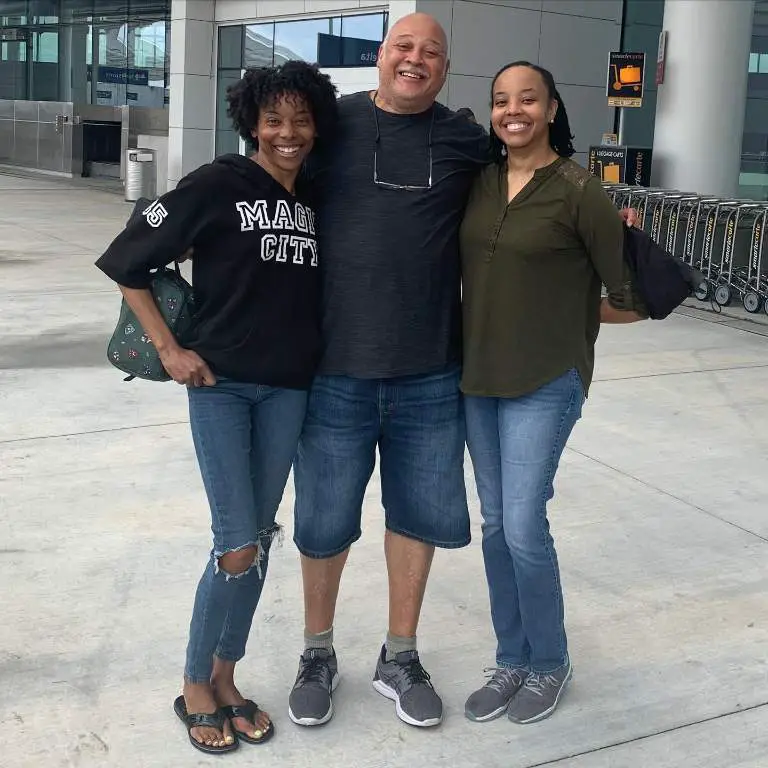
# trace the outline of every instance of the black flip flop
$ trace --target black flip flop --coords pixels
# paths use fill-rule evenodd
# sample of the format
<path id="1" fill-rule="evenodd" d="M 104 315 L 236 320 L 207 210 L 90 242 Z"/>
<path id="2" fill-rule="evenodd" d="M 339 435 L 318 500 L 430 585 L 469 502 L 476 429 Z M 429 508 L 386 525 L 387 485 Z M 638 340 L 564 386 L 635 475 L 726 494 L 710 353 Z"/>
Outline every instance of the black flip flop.
<path id="1" fill-rule="evenodd" d="M 269 726 L 263 733 L 262 737 L 258 739 L 253 738 L 248 734 L 235 728 L 234 723 L 234 718 L 245 718 L 256 725 L 256 717 L 262 712 L 256 703 L 248 699 L 244 705 L 232 705 L 220 707 L 220 710 L 230 721 L 232 729 L 238 738 L 250 744 L 259 745 L 264 743 L 273 737 L 275 730 L 273 722 L 270 720 Z"/>
<path id="2" fill-rule="evenodd" d="M 222 709 L 218 709 L 213 713 L 200 713 L 188 714 L 184 697 L 183 695 L 175 699 L 173 707 L 175 713 L 187 728 L 190 743 L 198 750 L 207 754 L 222 754 L 235 751 L 239 746 L 237 737 L 233 744 L 220 747 L 214 747 L 198 742 L 191 734 L 191 729 L 195 727 L 207 727 L 214 728 L 223 732 L 225 722 L 227 718 Z"/>

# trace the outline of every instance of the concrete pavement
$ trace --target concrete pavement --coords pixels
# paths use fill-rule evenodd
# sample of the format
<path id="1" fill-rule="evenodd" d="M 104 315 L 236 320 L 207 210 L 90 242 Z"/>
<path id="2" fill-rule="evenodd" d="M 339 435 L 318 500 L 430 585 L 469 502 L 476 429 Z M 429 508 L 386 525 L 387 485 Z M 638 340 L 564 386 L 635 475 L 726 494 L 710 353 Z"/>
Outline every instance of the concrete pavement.
<path id="1" fill-rule="evenodd" d="M 537 725 L 516 727 L 504 719 L 480 726 L 463 719 L 463 702 L 494 658 L 480 546 L 479 512 L 469 461 L 466 468 L 473 518 L 473 545 L 436 557 L 420 630 L 422 658 L 446 704 L 446 721 L 436 730 L 422 731 L 400 724 L 391 705 L 369 685 L 387 621 L 379 484 L 372 483 L 366 500 L 364 537 L 352 552 L 343 583 L 336 629 L 342 681 L 335 697 L 337 715 L 326 728 L 299 730 L 287 718 L 287 696 L 295 674 L 303 624 L 298 558 L 290 539 L 292 495 L 288 487 L 281 511 L 286 543 L 276 551 L 240 678 L 241 688 L 272 713 L 278 731 L 271 744 L 211 759 L 191 749 L 170 708 L 178 690 L 193 592 L 208 551 L 208 514 L 188 432 L 184 392 L 172 384 L 127 383 L 105 361 L 105 345 L 119 309 L 118 293 L 91 265 L 131 212 L 119 196 L 83 184 L 0 175 L 0 580 L 4 615 L 0 625 L 0 764 L 4 768 L 72 767 L 168 768 L 215 765 L 380 767 L 385 766 L 498 766 L 502 768 L 767 768 L 768 756 L 768 327 L 686 308 L 668 320 L 602 330 L 594 388 L 564 457 L 550 514 L 563 572 L 574 680 L 554 717 Z"/>

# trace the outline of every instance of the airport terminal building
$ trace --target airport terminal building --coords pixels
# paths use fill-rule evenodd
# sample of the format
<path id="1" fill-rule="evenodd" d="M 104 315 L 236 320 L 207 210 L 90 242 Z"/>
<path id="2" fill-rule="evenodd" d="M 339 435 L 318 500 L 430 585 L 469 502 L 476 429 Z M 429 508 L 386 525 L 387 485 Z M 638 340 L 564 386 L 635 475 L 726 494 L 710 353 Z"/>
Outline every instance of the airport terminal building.
<path id="1" fill-rule="evenodd" d="M 487 121 L 490 78 L 506 62 L 524 58 L 552 70 L 569 113 L 579 162 L 586 165 L 589 146 L 601 143 L 602 134 L 619 132 L 624 144 L 653 149 L 653 184 L 703 193 L 768 199 L 768 0 L 378 0 L 0 0 L 0 164 L 67 175 L 122 176 L 126 149 L 140 147 L 156 150 L 158 192 L 173 187 L 183 175 L 219 154 L 243 150 L 224 113 L 226 87 L 239 78 L 243 69 L 297 58 L 320 63 L 344 94 L 375 87 L 377 49 L 390 24 L 413 10 L 429 12 L 440 20 L 449 35 L 451 67 L 441 101 L 453 108 L 470 106 L 483 122 Z M 610 52 L 645 52 L 642 106 L 623 110 L 607 106 Z M 660 33 L 667 44 L 659 57 Z"/>

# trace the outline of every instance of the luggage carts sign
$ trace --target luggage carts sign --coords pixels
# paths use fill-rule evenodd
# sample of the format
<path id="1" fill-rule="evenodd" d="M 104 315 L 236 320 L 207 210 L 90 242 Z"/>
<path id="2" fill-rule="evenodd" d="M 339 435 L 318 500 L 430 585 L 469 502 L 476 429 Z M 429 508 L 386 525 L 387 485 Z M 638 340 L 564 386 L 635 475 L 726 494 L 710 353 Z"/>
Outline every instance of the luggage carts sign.
<path id="1" fill-rule="evenodd" d="M 625 183 L 640 186 L 650 186 L 652 150 L 647 148 L 619 146 L 600 146 L 594 145 L 589 147 L 588 158 L 588 169 L 591 174 L 598 177 L 605 183 Z"/>
<path id="2" fill-rule="evenodd" d="M 610 52 L 609 57 L 607 79 L 607 102 L 609 107 L 641 107 L 643 98 L 645 69 L 645 52 Z"/>

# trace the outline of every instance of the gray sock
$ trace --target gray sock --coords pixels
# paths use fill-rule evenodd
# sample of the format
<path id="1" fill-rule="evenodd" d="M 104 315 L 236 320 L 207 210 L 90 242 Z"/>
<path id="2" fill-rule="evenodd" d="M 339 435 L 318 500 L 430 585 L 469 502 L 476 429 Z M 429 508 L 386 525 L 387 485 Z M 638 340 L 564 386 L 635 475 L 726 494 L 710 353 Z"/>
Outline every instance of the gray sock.
<path id="1" fill-rule="evenodd" d="M 331 628 L 325 631 L 315 634 L 308 632 L 305 628 L 304 637 L 305 650 L 312 649 L 322 649 L 327 650 L 330 654 L 333 650 L 333 626 Z"/>
<path id="2" fill-rule="evenodd" d="M 398 653 L 417 649 L 417 640 L 416 636 L 410 637 L 403 637 L 391 634 L 389 631 L 386 638 L 386 644 L 385 661 L 392 661 Z"/>

